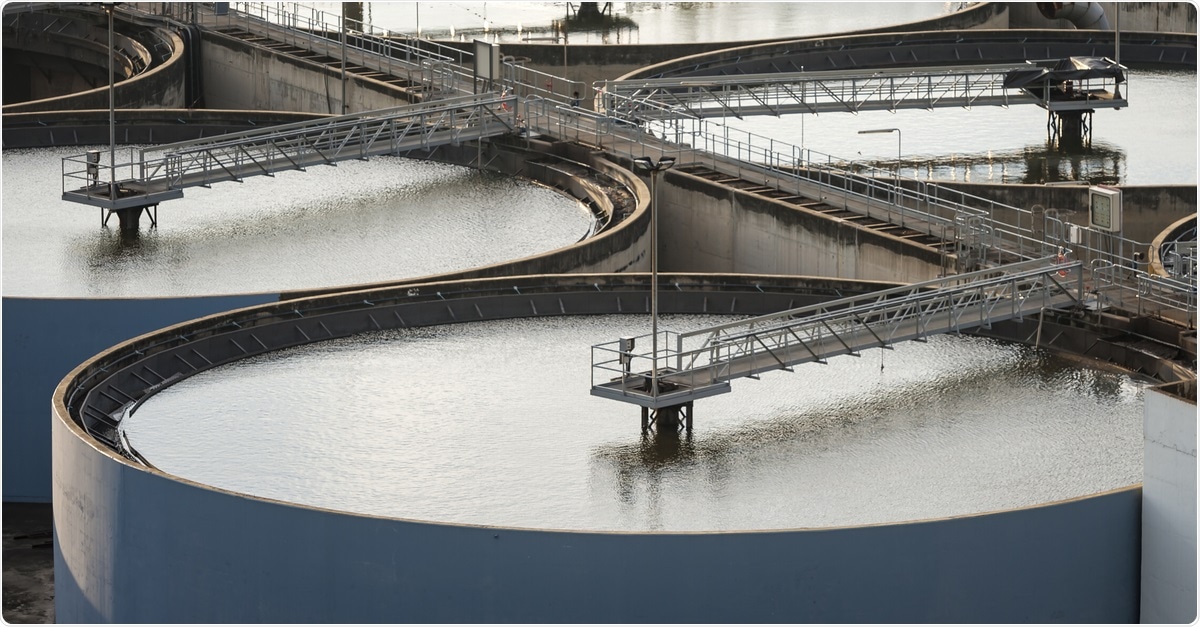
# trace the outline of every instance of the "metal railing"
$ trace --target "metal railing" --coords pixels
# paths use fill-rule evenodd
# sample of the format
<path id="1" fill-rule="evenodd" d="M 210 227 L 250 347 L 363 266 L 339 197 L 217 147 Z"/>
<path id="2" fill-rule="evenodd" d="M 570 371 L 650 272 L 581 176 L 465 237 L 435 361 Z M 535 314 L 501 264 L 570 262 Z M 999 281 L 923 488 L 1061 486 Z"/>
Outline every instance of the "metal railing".
<path id="1" fill-rule="evenodd" d="M 1071 99 L 1048 81 L 1025 87 L 1005 87 L 1010 72 L 1037 67 L 1029 63 L 1011 64 L 936 66 L 913 68 L 893 68 L 784 72 L 758 74 L 640 79 L 596 82 L 604 110 L 620 115 L 623 108 L 636 108 L 652 103 L 657 106 L 644 111 L 642 115 L 663 118 L 685 114 L 696 117 L 767 115 L 795 113 L 849 112 L 945 107 L 1006 106 L 1017 104 L 1034 104 L 1051 109 L 1069 109 L 1120 108 L 1128 105 L 1128 81 L 1118 83 L 1112 78 L 1083 79 L 1075 92 L 1080 97 Z"/>
<path id="2" fill-rule="evenodd" d="M 1079 262 L 1061 263 L 1054 256 L 910 285 L 779 312 L 683 333 L 661 332 L 660 353 L 634 352 L 631 347 L 651 345 L 644 336 L 596 345 L 592 349 L 592 394 L 654 408 L 670 406 L 729 390 L 728 381 L 774 370 L 790 370 L 791 366 L 877 347 L 888 348 L 895 343 L 943 333 L 967 330 L 1079 303 L 1085 296 L 1082 266 Z"/>
<path id="3" fill-rule="evenodd" d="M 1029 68 L 1027 64 L 797 72 L 726 76 L 643 79 L 596 82 L 604 110 L 624 116 L 622 109 L 634 109 L 652 102 L 658 106 L 644 111 L 644 115 L 673 117 L 684 113 L 694 117 L 772 115 L 791 113 L 856 112 L 869 110 L 928 109 L 939 107 L 1004 106 L 1023 103 L 1037 104 L 1037 99 L 1017 89 L 1004 88 L 1004 79 L 1010 71 Z"/>
<path id="4" fill-rule="evenodd" d="M 130 162 L 112 167 L 90 162 L 86 155 L 63 158 L 63 199 L 112 209 L 117 200 L 100 174 L 117 175 L 122 169 L 131 172 L 129 178 L 116 178 L 122 203 L 152 203 L 185 188 L 317 165 L 384 154 L 393 154 L 511 133 L 517 128 L 516 97 L 483 94 L 303 122 L 293 123 L 140 149 Z"/>

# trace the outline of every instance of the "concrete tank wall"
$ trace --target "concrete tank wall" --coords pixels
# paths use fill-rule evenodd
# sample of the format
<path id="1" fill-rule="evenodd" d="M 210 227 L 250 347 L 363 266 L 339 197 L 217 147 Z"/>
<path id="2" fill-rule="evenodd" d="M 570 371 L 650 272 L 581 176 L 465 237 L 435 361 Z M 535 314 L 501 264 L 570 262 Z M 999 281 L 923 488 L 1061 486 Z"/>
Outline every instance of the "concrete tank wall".
<path id="1" fill-rule="evenodd" d="M 668 170 L 658 185 L 659 220 L 662 268 L 671 271 L 815 275 L 851 279 L 914 282 L 936 278 L 941 271 L 942 260 L 936 251 L 895 237 L 856 226 L 852 223 L 714 183 L 703 178 L 674 170 Z"/>
<path id="2" fill-rule="evenodd" d="M 46 502 L 51 494 L 50 428 L 44 417 L 47 404 L 58 381 L 74 367 L 115 343 L 180 321 L 231 309 L 269 302 L 278 298 L 277 294 L 151 299 L 57 299 L 3 297 L 3 357 L 3 501 Z"/>
<path id="3" fill-rule="evenodd" d="M 1197 33 L 1197 13 L 1195 4 L 1184 2 L 1100 2 L 1111 28 L 1115 30 L 1117 26 L 1117 12 L 1119 8 L 1119 27 L 1123 31 L 1167 32 L 1176 33 Z M 1035 2 L 1010 2 L 1002 4 L 1007 4 L 1010 23 L 1012 28 L 1049 28 L 1074 29 L 1075 27 L 1070 21 L 1061 19 L 1053 20 L 1046 18 L 1038 10 Z"/>
<path id="4" fill-rule="evenodd" d="M 156 108 L 180 108 L 186 106 L 184 85 L 187 70 L 180 36 L 164 29 L 143 35 L 148 38 L 159 37 L 171 51 L 170 57 L 158 65 L 127 79 L 118 73 L 113 89 L 113 98 L 118 109 Z M 4 114 L 46 111 L 77 110 L 107 110 L 110 105 L 106 71 L 102 87 L 83 89 L 92 86 L 81 76 L 70 87 L 59 85 L 41 90 L 36 84 L 39 70 L 31 70 L 31 97 L 37 97 L 52 89 L 58 93 L 71 91 L 65 95 L 3 105 Z M 78 76 L 79 70 L 73 67 L 62 68 L 73 63 L 106 63 L 102 47 L 97 51 L 98 44 L 89 42 L 91 48 L 67 42 L 60 44 L 64 54 L 89 57 L 87 61 L 78 61 L 68 58 L 50 64 L 61 70 L 45 80 L 61 82 L 60 76 Z M 127 48 L 141 47 L 139 43 L 122 36 L 115 39 L 115 44 Z M 134 69 L 125 66 L 124 72 L 129 75 Z M 38 59 L 33 59 L 34 67 L 38 67 Z M 21 71 L 19 67 L 14 67 L 14 71 Z"/>
<path id="5" fill-rule="evenodd" d="M 1128 622 L 1137 621 L 1140 487 L 1060 503 L 995 514 L 870 527 L 758 532 L 653 534 L 536 531 L 385 519 L 294 506 L 211 489 L 132 465 L 92 446 L 68 419 L 57 413 L 53 423 L 56 617 L 59 622 L 301 622 L 305 623 L 408 622 Z"/>
<path id="6" fill-rule="evenodd" d="M 1189 384 L 1177 384 L 1150 388 L 1145 392 L 1144 421 L 1145 452 L 1142 512 L 1143 527 L 1141 588 L 1142 594 L 1140 618 L 1142 623 L 1190 623 L 1196 620 L 1197 612 L 1196 423 L 1195 380 L 1190 382 L 1190 398 L 1181 388 Z"/>
<path id="7" fill-rule="evenodd" d="M 211 31 L 204 31 L 202 39 L 203 82 L 207 107 L 218 109 L 272 110 L 324 114 L 342 114 L 342 74 L 327 66 L 275 53 L 271 50 Z M 414 100 L 410 94 L 387 83 L 350 74 L 347 81 L 346 96 L 349 112 L 373 110 L 408 104 Z"/>

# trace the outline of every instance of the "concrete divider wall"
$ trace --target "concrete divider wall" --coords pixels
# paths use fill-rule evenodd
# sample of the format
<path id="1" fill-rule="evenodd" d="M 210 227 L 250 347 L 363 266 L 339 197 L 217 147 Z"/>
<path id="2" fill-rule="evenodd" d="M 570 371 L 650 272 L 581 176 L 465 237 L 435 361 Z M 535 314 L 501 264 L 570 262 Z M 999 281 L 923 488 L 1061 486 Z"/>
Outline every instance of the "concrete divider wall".
<path id="1" fill-rule="evenodd" d="M 170 50 L 170 56 L 160 64 L 126 79 L 119 75 L 112 90 L 116 108 L 125 109 L 154 108 L 180 108 L 186 106 L 185 91 L 186 60 L 181 37 L 166 29 L 155 29 L 144 36 L 161 39 Z M 76 90 L 65 95 L 4 105 L 3 114 L 49 111 L 103 109 L 109 108 L 109 91 L 107 83 L 107 69 L 104 69 L 103 87 L 91 88 L 91 84 L 75 86 Z M 97 51 L 93 42 L 58 42 L 68 60 L 82 54 L 98 55 L 97 64 L 107 63 L 102 47 Z M 114 44 L 127 49 L 142 48 L 143 44 L 122 36 L 114 36 Z M 60 85 L 55 85 L 57 91 L 69 91 Z M 133 73 L 132 67 L 125 67 L 125 73 Z"/>
<path id="2" fill-rule="evenodd" d="M 1194 4 L 1187 2 L 1100 2 L 1111 29 L 1116 29 L 1118 22 L 1117 10 L 1119 10 L 1119 25 L 1122 30 L 1156 32 L 1197 33 L 1197 11 Z M 1013 28 L 1050 28 L 1073 29 L 1076 27 L 1069 21 L 1061 19 L 1051 20 L 1041 14 L 1034 2 L 1008 2 L 1008 10 L 1010 23 Z"/>
<path id="3" fill-rule="evenodd" d="M 849 222 L 710 182 L 702 178 L 670 169 L 659 184 L 660 228 L 670 236 L 662 238 L 662 268 L 676 271 L 719 272 L 814 275 L 852 279 L 914 282 L 937 278 L 944 261 L 936 251 L 899 238 L 858 227 Z"/>
<path id="4" fill-rule="evenodd" d="M 285 55 L 212 31 L 203 31 L 201 46 L 205 100 L 209 108 L 228 109 L 271 110 L 340 115 L 342 111 L 342 74 L 328 66 Z M 347 77 L 346 98 L 351 113 L 404 105 L 415 100 L 409 93 L 383 81 L 351 75 Z"/>
<path id="5" fill-rule="evenodd" d="M 1142 594 L 1140 618 L 1143 623 L 1192 623 L 1197 616 L 1196 419 L 1196 383 L 1194 379 L 1186 384 L 1163 385 L 1148 389 L 1145 395 L 1144 433 L 1145 449 L 1144 493 L 1142 503 L 1143 534 L 1142 541 Z"/>

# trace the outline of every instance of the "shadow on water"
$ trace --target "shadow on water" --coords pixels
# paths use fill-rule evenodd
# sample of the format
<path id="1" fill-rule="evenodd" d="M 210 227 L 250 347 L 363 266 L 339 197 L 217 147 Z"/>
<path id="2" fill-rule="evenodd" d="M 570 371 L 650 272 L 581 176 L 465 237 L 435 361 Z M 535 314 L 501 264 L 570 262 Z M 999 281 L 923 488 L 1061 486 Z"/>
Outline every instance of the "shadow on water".
<path id="1" fill-rule="evenodd" d="M 87 281 L 98 280 L 132 266 L 140 266 L 151 262 L 163 255 L 163 243 L 156 230 L 143 227 L 137 231 L 126 231 L 108 226 L 100 229 L 93 233 L 74 238 L 68 243 L 77 258 L 85 260 L 85 263 L 75 267 L 87 272 Z"/>
<path id="2" fill-rule="evenodd" d="M 597 2 L 581 2 L 576 10 L 571 3 L 567 4 L 568 12 L 565 18 L 558 24 L 564 35 L 572 31 L 583 32 L 594 32 L 605 34 L 615 31 L 626 30 L 637 28 L 637 23 L 631 18 L 614 14 L 612 8 L 614 3 L 610 2 L 601 3 Z"/>

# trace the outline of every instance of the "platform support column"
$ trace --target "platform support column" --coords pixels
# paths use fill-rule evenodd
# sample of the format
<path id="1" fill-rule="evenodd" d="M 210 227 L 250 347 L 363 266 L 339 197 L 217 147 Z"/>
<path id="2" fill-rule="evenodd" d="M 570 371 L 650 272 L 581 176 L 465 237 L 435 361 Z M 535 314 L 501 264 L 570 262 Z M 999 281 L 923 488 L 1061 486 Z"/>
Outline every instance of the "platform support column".
<path id="1" fill-rule="evenodd" d="M 678 405 L 663 407 L 653 410 L 646 407 L 641 407 L 642 427 L 643 432 L 654 426 L 662 428 L 672 428 L 677 430 L 683 428 L 690 432 L 693 427 L 693 402 L 689 401 Z"/>
<path id="2" fill-rule="evenodd" d="M 122 234 L 138 233 L 140 226 L 140 217 L 144 211 L 150 218 L 150 224 L 151 228 L 157 228 L 157 204 L 153 205 L 141 206 L 111 210 L 107 210 L 102 222 L 102 226 L 107 226 L 109 218 L 114 214 L 118 217 L 119 229 Z"/>
<path id="3" fill-rule="evenodd" d="M 1060 147 L 1075 148 L 1090 146 L 1092 131 L 1092 110 L 1079 110 L 1077 111 L 1050 111 L 1048 125 L 1048 139 Z"/>

